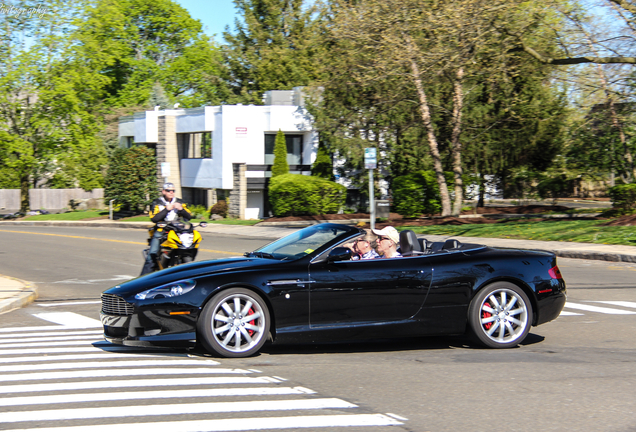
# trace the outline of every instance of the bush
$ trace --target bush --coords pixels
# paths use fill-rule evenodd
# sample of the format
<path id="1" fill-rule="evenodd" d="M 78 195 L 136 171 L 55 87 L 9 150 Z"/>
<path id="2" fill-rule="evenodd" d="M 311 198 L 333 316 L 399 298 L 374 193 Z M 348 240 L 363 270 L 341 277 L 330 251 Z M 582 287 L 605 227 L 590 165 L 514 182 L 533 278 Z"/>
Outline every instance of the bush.
<path id="1" fill-rule="evenodd" d="M 121 206 L 121 211 L 131 211 L 135 213 L 141 213 L 146 205 L 150 204 L 158 195 L 157 174 L 157 165 L 154 151 L 144 146 L 135 146 L 128 149 L 119 148 L 113 152 L 105 179 L 104 202 L 107 203 L 111 200 L 115 199 L 115 204 Z"/>
<path id="2" fill-rule="evenodd" d="M 418 217 L 424 214 L 435 214 L 441 212 L 441 199 L 439 193 L 439 188 L 434 171 L 418 171 L 407 175 L 398 177 L 392 181 L 393 203 L 393 210 L 404 217 Z M 449 188 L 452 187 L 449 183 Z"/>
<path id="3" fill-rule="evenodd" d="M 608 190 L 608 194 L 612 202 L 613 207 L 623 214 L 629 214 L 633 212 L 636 202 L 636 184 L 623 184 L 612 187 Z"/>
<path id="4" fill-rule="evenodd" d="M 227 217 L 228 207 L 227 202 L 224 200 L 220 200 L 210 208 L 210 216 L 214 214 L 221 216 L 225 218 Z"/>
<path id="5" fill-rule="evenodd" d="M 201 205 L 195 205 L 193 206 L 189 206 L 188 209 L 191 213 L 193 219 L 202 219 L 206 218 L 207 214 L 207 210 L 205 206 Z"/>
<path id="6" fill-rule="evenodd" d="M 345 206 L 346 194 L 346 187 L 318 177 L 293 174 L 285 174 L 271 178 L 269 186 L 269 198 L 274 216 L 313 215 L 336 213 Z"/>

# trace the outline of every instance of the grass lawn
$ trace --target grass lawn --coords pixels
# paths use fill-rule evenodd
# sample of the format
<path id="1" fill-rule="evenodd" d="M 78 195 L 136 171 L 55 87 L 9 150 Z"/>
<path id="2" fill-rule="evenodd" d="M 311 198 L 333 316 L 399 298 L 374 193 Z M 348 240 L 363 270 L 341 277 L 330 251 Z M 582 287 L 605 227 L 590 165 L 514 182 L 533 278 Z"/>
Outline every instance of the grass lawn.
<path id="1" fill-rule="evenodd" d="M 524 239 L 547 241 L 563 241 L 636 246 L 636 226 L 602 226 L 605 221 L 597 220 L 567 221 L 559 220 L 538 222 L 534 221 L 518 220 L 491 224 L 441 225 L 420 227 L 403 226 L 399 229 L 411 229 L 418 234 L 467 236 L 472 237 L 497 238 Z"/>
<path id="2" fill-rule="evenodd" d="M 89 219 L 103 218 L 109 215 L 109 211 L 79 211 L 56 214 L 40 215 L 28 216 L 20 220 L 31 221 L 77 221 Z M 192 222 L 197 223 L 204 221 L 211 224 L 242 225 L 249 226 L 254 225 L 260 222 L 260 220 L 248 220 L 226 219 L 217 221 L 213 221 L 198 219 L 193 219 Z M 119 219 L 119 221 L 134 222 L 150 222 L 150 218 L 147 216 L 135 216 L 133 217 Z"/>

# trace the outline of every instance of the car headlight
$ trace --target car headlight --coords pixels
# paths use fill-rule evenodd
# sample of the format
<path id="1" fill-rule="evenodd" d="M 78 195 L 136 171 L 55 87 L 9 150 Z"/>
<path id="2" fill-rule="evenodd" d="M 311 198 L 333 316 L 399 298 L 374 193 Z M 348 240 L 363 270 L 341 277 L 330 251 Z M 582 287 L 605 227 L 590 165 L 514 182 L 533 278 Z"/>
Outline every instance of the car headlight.
<path id="1" fill-rule="evenodd" d="M 147 290 L 136 294 L 135 299 L 139 300 L 169 298 L 185 294 L 193 289 L 197 282 L 193 280 L 184 280 L 182 281 L 174 282 L 158 287 Z"/>

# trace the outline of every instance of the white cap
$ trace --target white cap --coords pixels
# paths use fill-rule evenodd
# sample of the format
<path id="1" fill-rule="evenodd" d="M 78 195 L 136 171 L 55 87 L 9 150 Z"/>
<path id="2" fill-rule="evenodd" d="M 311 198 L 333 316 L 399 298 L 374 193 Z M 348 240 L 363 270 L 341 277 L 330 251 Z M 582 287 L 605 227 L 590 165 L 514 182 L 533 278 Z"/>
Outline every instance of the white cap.
<path id="1" fill-rule="evenodd" d="M 162 189 L 165 190 L 169 190 L 167 189 L 174 190 L 175 188 L 175 187 L 173 183 L 167 182 L 168 183 L 164 183 Z"/>
<path id="2" fill-rule="evenodd" d="M 389 238 L 397 245 L 399 245 L 399 234 L 397 230 L 393 227 L 392 226 L 388 226 L 380 230 L 374 229 L 371 231 L 378 236 L 384 236 Z"/>

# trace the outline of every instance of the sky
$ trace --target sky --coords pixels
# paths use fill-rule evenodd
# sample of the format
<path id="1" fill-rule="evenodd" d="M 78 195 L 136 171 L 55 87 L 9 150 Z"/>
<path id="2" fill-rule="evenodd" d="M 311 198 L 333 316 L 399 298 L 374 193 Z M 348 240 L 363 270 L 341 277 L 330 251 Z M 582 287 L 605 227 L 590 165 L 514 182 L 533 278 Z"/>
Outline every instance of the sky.
<path id="1" fill-rule="evenodd" d="M 222 34 L 228 24 L 232 31 L 234 28 L 235 8 L 232 0 L 174 0 L 188 11 L 192 17 L 202 22 L 205 33 L 211 36 L 215 34 L 214 39 L 219 43 L 223 42 Z"/>

